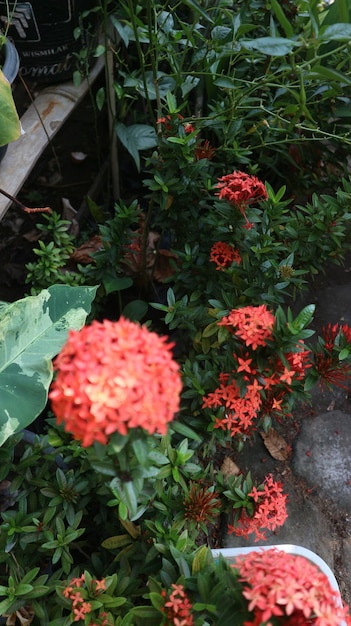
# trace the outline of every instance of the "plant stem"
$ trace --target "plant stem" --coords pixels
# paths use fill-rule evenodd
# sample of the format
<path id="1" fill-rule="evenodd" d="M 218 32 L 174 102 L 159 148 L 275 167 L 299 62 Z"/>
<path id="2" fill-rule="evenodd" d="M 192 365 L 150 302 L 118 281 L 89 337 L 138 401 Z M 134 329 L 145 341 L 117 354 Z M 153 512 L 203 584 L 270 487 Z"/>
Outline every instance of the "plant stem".
<path id="1" fill-rule="evenodd" d="M 36 213 L 40 212 L 47 213 L 52 213 L 52 209 L 50 207 L 34 208 L 30 208 L 26 206 L 10 194 L 4 190 L 0 188 L 0 194 L 4 195 L 5 196 L 27 213 Z"/>

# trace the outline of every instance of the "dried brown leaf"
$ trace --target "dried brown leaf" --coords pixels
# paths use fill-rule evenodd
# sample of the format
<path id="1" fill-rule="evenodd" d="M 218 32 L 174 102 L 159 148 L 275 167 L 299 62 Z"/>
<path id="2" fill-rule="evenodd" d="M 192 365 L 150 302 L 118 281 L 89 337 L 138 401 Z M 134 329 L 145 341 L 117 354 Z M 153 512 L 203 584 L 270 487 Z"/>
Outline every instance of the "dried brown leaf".
<path id="1" fill-rule="evenodd" d="M 154 271 L 153 276 L 155 280 L 161 282 L 174 274 L 174 267 L 170 261 L 172 259 L 177 263 L 178 258 L 175 254 L 168 250 L 160 249 L 159 248 L 158 252 Z"/>
<path id="2" fill-rule="evenodd" d="M 225 480 L 227 480 L 232 475 L 236 476 L 240 474 L 240 469 L 234 461 L 229 457 L 225 457 L 221 466 L 220 471 L 221 471 L 223 475 Z"/>
<path id="3" fill-rule="evenodd" d="M 91 263 L 93 259 L 91 255 L 102 248 L 102 241 L 100 235 L 95 235 L 81 246 L 75 249 L 70 258 L 70 261 L 75 262 L 73 263 L 87 264 Z"/>
<path id="4" fill-rule="evenodd" d="M 282 436 L 274 429 L 270 428 L 266 433 L 262 432 L 260 433 L 264 442 L 264 444 L 270 454 L 274 459 L 279 461 L 283 461 L 287 460 L 290 455 L 291 451 L 290 447 Z"/>
<path id="5" fill-rule="evenodd" d="M 3 614 L 8 618 L 6 621 L 6 626 L 15 626 L 17 623 L 18 619 L 21 625 L 22 626 L 29 626 L 32 622 L 35 616 L 34 612 L 31 605 L 25 605 L 10 615 Z"/>

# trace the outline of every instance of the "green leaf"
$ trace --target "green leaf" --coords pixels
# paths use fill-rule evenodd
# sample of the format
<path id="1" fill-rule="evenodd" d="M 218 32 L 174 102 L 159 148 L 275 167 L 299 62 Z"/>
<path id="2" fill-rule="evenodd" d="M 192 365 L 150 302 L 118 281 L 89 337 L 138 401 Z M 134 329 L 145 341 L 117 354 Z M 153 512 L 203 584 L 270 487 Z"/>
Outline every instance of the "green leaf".
<path id="1" fill-rule="evenodd" d="M 171 114 L 175 113 L 177 109 L 177 105 L 175 97 L 169 90 L 166 95 L 167 107 L 169 111 L 170 115 Z"/>
<path id="2" fill-rule="evenodd" d="M 129 126 L 126 126 L 122 123 L 117 123 L 116 130 L 118 138 L 134 160 L 138 171 L 140 171 L 140 158 L 139 151 L 150 149 L 157 146 L 158 142 L 156 132 L 153 126 L 143 124 L 133 124 Z"/>
<path id="3" fill-rule="evenodd" d="M 312 304 L 304 307 L 293 321 L 292 323 L 288 323 L 288 328 L 292 334 L 297 334 L 302 330 L 312 321 L 316 305 Z"/>
<path id="4" fill-rule="evenodd" d="M 117 291 L 121 291 L 127 289 L 133 285 L 133 280 L 129 277 L 119 276 L 113 275 L 109 276 L 107 272 L 103 278 L 103 285 L 107 295 Z"/>
<path id="5" fill-rule="evenodd" d="M 200 78 L 193 76 L 188 75 L 187 77 L 186 75 L 185 81 L 181 84 L 181 88 L 182 96 L 183 98 L 199 84 L 200 80 Z"/>
<path id="6" fill-rule="evenodd" d="M 320 31 L 318 38 L 319 40 L 328 41 L 349 41 L 351 37 L 351 23 L 336 23 L 338 24 L 333 24 Z"/>
<path id="7" fill-rule="evenodd" d="M 21 134 L 21 129 L 19 119 L 14 101 L 13 99 L 11 86 L 0 69 L 0 146 L 3 146 L 19 138 Z"/>
<path id="8" fill-rule="evenodd" d="M 43 606 L 43 603 L 39 602 L 38 602 L 31 597 L 31 604 L 36 617 L 38 619 L 42 620 L 42 622 L 44 622 L 46 614 L 45 615 L 45 610 Z"/>
<path id="9" fill-rule="evenodd" d="M 129 534 L 124 534 L 122 535 L 112 536 L 104 540 L 101 544 L 102 547 L 108 550 L 112 550 L 119 549 L 123 547 L 132 543 L 132 540 Z"/>
<path id="10" fill-rule="evenodd" d="M 101 87 L 97 92 L 95 98 L 96 104 L 99 111 L 101 111 L 104 105 L 106 98 L 105 88 Z"/>
<path id="11" fill-rule="evenodd" d="M 165 600 L 160 596 L 160 594 L 153 592 L 152 591 L 149 595 L 152 605 L 155 609 L 160 610 L 164 605 Z"/>
<path id="12" fill-rule="evenodd" d="M 40 569 L 41 568 L 37 567 L 31 570 L 24 575 L 21 580 L 22 584 L 27 584 L 33 581 L 34 579 L 37 575 Z"/>
<path id="13" fill-rule="evenodd" d="M 210 554 L 209 548 L 207 546 L 203 545 L 195 552 L 192 564 L 192 574 L 198 574 L 205 566 L 209 564 L 209 560 L 213 557 Z"/>
<path id="14" fill-rule="evenodd" d="M 139 607 L 134 607 L 130 610 L 130 614 L 131 614 L 136 617 L 144 618 L 148 618 L 149 619 L 154 618 L 155 620 L 155 624 L 159 623 L 160 616 L 159 612 L 154 609 L 153 607 L 147 606 L 137 606 Z"/>
<path id="15" fill-rule="evenodd" d="M 286 36 L 289 38 L 293 37 L 294 33 L 294 30 L 290 22 L 286 16 L 284 11 L 282 7 L 281 8 L 281 3 L 276 0 L 271 0 L 271 6 L 274 13 L 284 31 Z"/>
<path id="16" fill-rule="evenodd" d="M 15 592 L 16 596 L 19 595 L 24 595 L 29 593 L 33 590 L 33 586 L 29 584 L 21 583 L 16 586 L 16 590 Z"/>
<path id="17" fill-rule="evenodd" d="M 174 292 L 172 288 L 169 288 L 167 291 L 167 301 L 168 307 L 171 307 L 175 305 L 176 301 Z"/>
<path id="18" fill-rule="evenodd" d="M 252 40 L 241 40 L 240 43 L 243 48 L 247 50 L 254 50 L 262 53 L 262 54 L 279 57 L 280 56 L 284 56 L 290 53 L 297 44 L 295 41 L 289 39 L 278 37 L 263 37 Z"/>
<path id="19" fill-rule="evenodd" d="M 124 502 L 120 501 L 118 507 L 118 512 L 119 516 L 122 520 L 126 520 L 128 516 L 128 511 L 127 507 Z"/>
<path id="20" fill-rule="evenodd" d="M 208 11 L 203 10 L 201 6 L 194 0 L 183 0 L 183 3 L 186 5 L 193 11 L 199 15 L 205 20 L 211 23 L 213 23 L 213 21 Z"/>
<path id="21" fill-rule="evenodd" d="M 70 329 L 80 329 L 84 324 L 97 288 L 93 287 L 72 287 L 64 285 L 53 285 L 36 296 L 30 296 L 7 305 L 1 309 L 0 332 L 0 446 L 4 443 L 8 437 L 32 423 L 43 410 L 47 402 L 48 390 L 53 376 L 52 359 L 59 352 L 66 341 Z"/>
<path id="22" fill-rule="evenodd" d="M 157 72 L 156 81 L 154 73 L 151 70 L 143 72 L 143 75 L 136 78 L 131 76 L 126 77 L 124 83 L 124 87 L 132 88 L 141 96 L 150 100 L 157 100 L 158 98 L 165 99 L 168 91 L 173 92 L 176 85 L 175 80 L 170 76 L 161 71 Z"/>
<path id="23" fill-rule="evenodd" d="M 10 608 L 13 602 L 11 599 L 5 599 L 1 602 L 0 603 L 0 614 L 2 615 L 7 612 L 9 608 Z"/>
<path id="24" fill-rule="evenodd" d="M 140 321 L 146 314 L 148 309 L 148 305 L 145 301 L 137 299 L 130 302 L 125 306 L 122 312 L 122 315 L 132 321 Z"/>
<path id="25" fill-rule="evenodd" d="M 214 81 L 214 85 L 219 87 L 228 89 L 232 89 L 236 88 L 237 84 L 235 80 L 234 79 L 227 76 L 221 76 Z"/>
<path id="26" fill-rule="evenodd" d="M 131 516 L 133 516 L 137 510 L 137 496 L 134 483 L 132 481 L 128 481 L 123 484 L 123 495 L 121 496 L 124 502 L 128 508 L 129 514 Z"/>
<path id="27" fill-rule="evenodd" d="M 202 440 L 201 439 L 200 435 L 193 430 L 188 426 L 184 424 L 177 421 L 173 421 L 170 426 L 170 430 L 177 433 L 182 435 L 185 437 L 198 441 Z"/>
<path id="28" fill-rule="evenodd" d="M 129 43 L 129 35 L 131 31 L 130 27 L 128 26 L 123 26 L 120 21 L 118 21 L 114 15 L 111 15 L 110 18 L 112 23 L 114 27 L 118 33 L 125 46 L 128 47 Z"/>
<path id="29" fill-rule="evenodd" d="M 345 348 L 341 350 L 339 354 L 339 360 L 343 360 L 349 357 L 350 355 L 350 350 L 347 348 Z"/>
<path id="30" fill-rule="evenodd" d="M 110 462 L 98 461 L 93 460 L 92 462 L 91 460 L 91 467 L 98 473 L 102 473 L 103 475 L 110 476 L 115 476 L 116 473 L 115 468 Z"/>
<path id="31" fill-rule="evenodd" d="M 334 17 L 334 23 L 340 22 L 349 23 L 349 0 L 335 0 L 335 5 L 334 9 L 336 9 L 337 13 Z"/>
<path id="32" fill-rule="evenodd" d="M 202 337 L 210 337 L 217 333 L 219 329 L 218 323 L 219 322 L 215 321 L 206 326 L 202 332 Z"/>
<path id="33" fill-rule="evenodd" d="M 132 445 L 133 451 L 140 466 L 146 466 L 148 461 L 148 447 L 146 441 L 141 439 L 137 439 L 132 441 Z"/>
<path id="34" fill-rule="evenodd" d="M 211 37 L 214 41 L 221 42 L 229 41 L 232 36 L 233 30 L 232 32 L 232 28 L 225 26 L 221 25 L 217 25 L 212 29 L 211 33 Z"/>
<path id="35" fill-rule="evenodd" d="M 311 70 L 311 74 L 317 74 L 321 79 L 325 79 L 328 81 L 336 82 L 340 84 L 351 85 L 351 79 L 343 73 L 335 69 L 318 65 L 314 65 Z"/>

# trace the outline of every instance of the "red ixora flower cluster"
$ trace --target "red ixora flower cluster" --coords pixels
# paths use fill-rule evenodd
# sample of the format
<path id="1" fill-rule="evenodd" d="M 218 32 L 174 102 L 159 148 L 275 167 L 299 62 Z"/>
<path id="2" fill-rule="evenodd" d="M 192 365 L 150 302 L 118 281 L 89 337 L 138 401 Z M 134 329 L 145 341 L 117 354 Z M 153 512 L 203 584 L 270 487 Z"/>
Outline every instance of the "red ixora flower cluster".
<path id="1" fill-rule="evenodd" d="M 240 264 L 241 262 L 241 257 L 238 251 L 230 245 L 224 242 L 217 241 L 213 244 L 211 248 L 210 257 L 210 261 L 213 262 L 217 265 L 216 270 L 222 270 L 226 269 L 231 266 L 233 262 Z"/>
<path id="2" fill-rule="evenodd" d="M 107 443 L 109 435 L 115 432 L 126 435 L 129 429 L 141 427 L 151 434 L 156 433 L 165 434 L 169 423 L 179 409 L 179 400 L 181 389 L 181 379 L 177 362 L 173 359 L 172 352 L 173 344 L 167 343 L 167 337 L 162 337 L 135 323 L 121 317 L 117 322 L 105 320 L 101 323 L 96 321 L 78 331 L 71 331 L 67 342 L 53 363 L 58 372 L 49 395 L 53 411 L 59 423 L 64 423 L 67 430 L 86 447 L 97 441 L 103 444 Z"/>
<path id="3" fill-rule="evenodd" d="M 242 342 L 243 346 L 236 346 L 233 355 L 234 366 L 231 373 L 219 373 L 219 387 L 203 398 L 202 408 L 220 408 L 221 414 L 216 417 L 214 427 L 230 431 L 231 435 L 249 434 L 259 413 L 265 415 L 288 413 L 289 399 L 295 383 L 304 379 L 307 369 L 312 365 L 309 361 L 310 351 L 305 349 L 305 344 L 301 339 L 297 342 L 294 349 L 281 358 L 273 343 L 271 347 L 266 344 L 268 340 L 274 340 L 273 329 L 276 318 L 264 305 L 255 307 L 250 306 L 232 310 L 228 316 L 222 318 L 218 325 L 227 327 L 229 332 Z M 260 347 L 268 348 L 263 361 L 264 368 L 256 355 Z"/>
<path id="4" fill-rule="evenodd" d="M 195 160 L 199 160 L 203 159 L 212 160 L 216 152 L 216 149 L 212 147 L 209 141 L 205 140 L 197 145 L 194 152 Z"/>
<path id="5" fill-rule="evenodd" d="M 72 610 L 74 617 L 74 622 L 82 620 L 89 626 L 110 626 L 110 623 L 105 612 L 101 612 L 98 617 L 98 622 L 92 621 L 87 621 L 87 618 L 92 611 L 92 603 L 85 600 L 83 596 L 86 596 L 87 591 L 83 588 L 85 584 L 85 578 L 83 573 L 79 578 L 72 578 L 63 591 L 63 596 L 72 601 Z M 94 597 L 97 597 L 98 595 L 106 590 L 105 579 L 100 580 L 93 580 L 92 583 L 93 588 L 92 591 Z"/>
<path id="6" fill-rule="evenodd" d="M 253 202 L 267 199 L 268 197 L 267 191 L 265 185 L 257 177 L 241 171 L 234 171 L 233 173 L 224 176 L 218 179 L 218 184 L 217 186 L 220 190 L 218 194 L 219 198 L 225 200 L 230 204 L 238 208 L 244 217 L 246 222 L 246 227 L 251 229 L 252 225 L 247 218 L 245 211 L 248 206 Z"/>
<path id="7" fill-rule="evenodd" d="M 255 506 L 254 515 L 249 515 L 244 507 L 236 526 L 228 525 L 228 532 L 237 536 L 241 536 L 247 539 L 253 532 L 256 536 L 255 541 L 261 540 L 266 540 L 266 530 L 274 531 L 285 523 L 288 516 L 286 506 L 287 495 L 283 493 L 283 489 L 282 484 L 274 480 L 271 474 L 266 477 L 262 488 L 253 487 L 252 491 L 248 495 L 254 500 Z"/>
<path id="8" fill-rule="evenodd" d="M 274 618 L 275 622 L 286 626 L 340 626 L 343 620 L 346 625 L 351 625 L 351 618 L 348 614 L 348 606 L 342 606 L 339 594 L 331 586 L 327 575 L 305 557 L 287 553 L 276 548 L 266 550 L 254 551 L 237 558 L 234 567 L 239 573 L 239 579 L 243 586 L 243 596 L 247 599 L 249 611 L 253 612 L 253 620 L 244 622 L 244 626 L 271 625 L 270 619 Z"/>
<path id="9" fill-rule="evenodd" d="M 284 414 L 289 414 L 289 397 L 292 391 L 292 385 L 296 382 L 304 379 L 306 370 L 312 365 L 308 361 L 310 352 L 304 349 L 304 341 L 299 341 L 296 345 L 296 352 L 291 352 L 284 355 L 286 362 L 282 362 L 276 354 L 267 358 L 267 368 L 258 370 L 254 362 L 253 355 L 248 352 L 232 355 L 237 363 L 237 368 L 230 373 L 219 373 L 219 387 L 204 397 L 202 408 L 221 408 L 222 414 L 216 417 L 214 427 L 230 431 L 231 436 L 242 435 L 249 435 L 259 414 L 259 416 L 276 414 L 277 418 Z"/>
<path id="10" fill-rule="evenodd" d="M 199 524 L 204 523 L 213 523 L 218 517 L 220 513 L 221 502 L 218 497 L 218 493 L 214 491 L 209 487 L 198 482 L 191 482 L 189 488 L 188 492 L 183 500 L 184 514 L 185 519 L 192 521 Z"/>
<path id="11" fill-rule="evenodd" d="M 166 626 L 194 626 L 194 621 L 191 612 L 192 606 L 185 592 L 183 585 L 171 584 L 172 590 L 167 600 L 167 593 L 164 589 L 161 592 L 162 597 L 166 600 L 164 604 L 161 608 L 161 610 L 165 615 L 167 619 Z"/>
<path id="12" fill-rule="evenodd" d="M 347 390 L 351 384 L 351 368 L 349 364 L 339 359 L 339 355 L 338 351 L 334 351 L 336 344 L 340 344 L 340 340 L 343 340 L 343 345 L 351 344 L 351 328 L 346 324 L 342 325 L 336 324 L 333 325 L 329 323 L 327 326 L 322 328 L 322 337 L 324 345 L 322 349 L 317 349 L 314 354 L 314 364 L 319 376 L 319 384 L 323 389 L 323 386 L 330 386 L 334 385 Z"/>
<path id="13" fill-rule="evenodd" d="M 221 417 L 217 417 L 215 422 L 214 427 L 230 431 L 232 437 L 239 434 L 248 434 L 257 415 L 262 403 L 262 399 L 260 395 L 260 391 L 263 387 L 256 380 L 246 386 L 246 390 L 245 395 L 242 394 L 239 386 L 233 377 L 226 373 L 220 373 L 219 378 L 220 385 L 214 392 L 210 393 L 204 398 L 202 408 L 208 408 L 225 407 L 224 413 Z"/>
<path id="14" fill-rule="evenodd" d="M 245 343 L 246 346 L 251 346 L 254 351 L 259 346 L 265 346 L 268 340 L 272 338 L 272 331 L 275 321 L 275 317 L 267 308 L 265 304 L 258 306 L 248 306 L 234 309 L 217 324 L 220 326 L 225 326 Z"/>

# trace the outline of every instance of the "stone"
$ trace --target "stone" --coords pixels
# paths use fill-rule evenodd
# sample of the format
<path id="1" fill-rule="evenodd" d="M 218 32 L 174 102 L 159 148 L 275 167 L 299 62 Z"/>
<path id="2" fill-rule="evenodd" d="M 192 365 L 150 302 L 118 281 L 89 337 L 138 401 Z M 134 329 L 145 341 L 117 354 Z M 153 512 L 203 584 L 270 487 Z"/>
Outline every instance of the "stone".
<path id="1" fill-rule="evenodd" d="M 323 413 L 311 419 L 302 422 L 300 432 L 295 441 L 292 463 L 292 467 L 294 475 L 302 477 L 310 486 L 318 488 L 319 495 L 323 496 L 329 499 L 342 509 L 351 511 L 351 415 L 336 410 Z"/>

